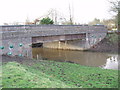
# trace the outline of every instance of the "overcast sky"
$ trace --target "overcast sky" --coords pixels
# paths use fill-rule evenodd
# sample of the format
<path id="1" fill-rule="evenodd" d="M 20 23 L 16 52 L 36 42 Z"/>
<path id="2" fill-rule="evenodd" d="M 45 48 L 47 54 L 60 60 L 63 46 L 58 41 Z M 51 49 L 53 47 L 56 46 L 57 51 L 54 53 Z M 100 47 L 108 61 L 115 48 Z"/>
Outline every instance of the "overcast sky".
<path id="1" fill-rule="evenodd" d="M 86 23 L 93 20 L 95 18 L 103 19 L 107 19 L 111 18 L 112 14 L 109 13 L 110 5 L 108 1 L 109 0 L 0 0 L 0 25 L 2 25 L 4 23 L 22 22 L 26 22 L 25 21 L 27 18 L 28 17 L 30 21 L 34 21 L 33 20 L 44 15 L 51 9 L 56 9 L 58 11 L 67 18 L 69 17 L 69 3 L 71 6 L 72 11 L 74 18 L 74 22 L 81 23 L 81 24 Z"/>

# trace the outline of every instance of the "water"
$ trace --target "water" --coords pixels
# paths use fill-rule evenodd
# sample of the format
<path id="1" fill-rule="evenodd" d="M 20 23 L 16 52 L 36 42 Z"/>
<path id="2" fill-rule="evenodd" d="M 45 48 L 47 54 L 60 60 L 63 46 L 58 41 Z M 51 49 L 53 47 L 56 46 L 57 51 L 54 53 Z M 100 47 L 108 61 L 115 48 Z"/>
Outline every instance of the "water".
<path id="1" fill-rule="evenodd" d="M 96 52 L 80 51 L 63 50 L 50 49 L 42 48 L 41 48 L 33 48 L 32 50 L 33 56 L 33 58 L 37 59 L 46 60 L 52 60 L 62 62 L 66 62 L 75 63 L 86 66 L 99 67 L 103 68 L 104 69 L 118 69 L 118 55 L 116 54 L 100 53 Z"/>

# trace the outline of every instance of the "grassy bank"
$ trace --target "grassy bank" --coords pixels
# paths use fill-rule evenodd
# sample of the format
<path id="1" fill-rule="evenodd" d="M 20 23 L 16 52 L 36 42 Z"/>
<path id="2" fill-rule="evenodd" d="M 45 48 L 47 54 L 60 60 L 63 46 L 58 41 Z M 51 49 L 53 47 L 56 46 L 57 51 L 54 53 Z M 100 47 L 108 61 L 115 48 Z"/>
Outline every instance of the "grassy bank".
<path id="1" fill-rule="evenodd" d="M 4 64 L 3 65 L 3 88 L 117 88 L 118 86 L 118 71 L 116 70 L 104 70 L 99 68 L 91 67 L 87 67 L 76 64 L 62 62 L 46 61 L 37 61 L 37 63 L 28 63 L 22 64 L 15 62 L 8 62 Z"/>
<path id="2" fill-rule="evenodd" d="M 109 34 L 105 37 L 108 39 L 110 44 L 116 44 L 117 43 L 118 45 L 119 35 L 115 33 L 111 33 L 113 34 Z"/>

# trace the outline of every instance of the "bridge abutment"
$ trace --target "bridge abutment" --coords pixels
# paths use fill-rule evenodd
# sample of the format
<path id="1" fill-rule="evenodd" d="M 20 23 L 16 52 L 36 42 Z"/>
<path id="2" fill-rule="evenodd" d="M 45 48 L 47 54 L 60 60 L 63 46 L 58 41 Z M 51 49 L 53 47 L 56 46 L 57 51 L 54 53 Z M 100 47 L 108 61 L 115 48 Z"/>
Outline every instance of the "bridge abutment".
<path id="1" fill-rule="evenodd" d="M 86 37 L 87 38 L 82 39 L 68 40 L 57 41 L 49 42 L 44 42 L 43 45 L 44 48 L 61 49 L 62 49 L 65 50 L 63 49 L 74 50 L 86 50 L 92 47 L 101 41 L 106 35 L 105 33 L 96 33 L 98 34 L 94 33 L 90 33 L 88 34 L 87 32 Z"/>
<path id="2" fill-rule="evenodd" d="M 5 48 L 0 50 L 0 55 L 3 55 L 4 53 L 4 55 L 17 56 L 15 55 L 20 56 L 30 57 L 31 59 L 32 55 L 32 47 L 30 46 L 32 42 L 31 39 L 32 38 L 26 37 L 21 37 L 17 38 L 11 38 L 13 39 L 9 38 L 11 39 L 6 39 L 2 40 L 2 42 L 1 46 L 2 46 Z"/>
<path id="3" fill-rule="evenodd" d="M 43 47 L 46 48 L 56 49 L 60 49 L 67 50 L 65 49 L 72 50 L 84 50 L 82 46 L 83 45 L 78 46 L 78 42 L 81 40 L 76 40 L 72 41 L 74 40 L 71 40 L 67 41 L 61 41 L 49 42 L 43 43 Z M 81 47 L 80 48 L 80 46 L 81 46 Z"/>

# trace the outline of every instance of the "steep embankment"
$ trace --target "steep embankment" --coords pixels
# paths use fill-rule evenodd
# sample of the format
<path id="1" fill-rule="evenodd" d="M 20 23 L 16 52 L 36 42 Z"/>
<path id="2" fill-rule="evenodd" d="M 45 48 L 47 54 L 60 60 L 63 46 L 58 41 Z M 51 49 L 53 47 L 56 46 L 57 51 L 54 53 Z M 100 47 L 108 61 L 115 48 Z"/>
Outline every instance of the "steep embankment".
<path id="1" fill-rule="evenodd" d="M 114 33 L 110 34 L 107 34 L 106 38 L 105 38 L 100 42 L 96 45 L 94 46 L 90 49 L 89 50 L 89 51 L 100 52 L 105 52 L 114 53 L 118 53 L 118 49 L 120 45 L 119 39 L 118 38 L 118 34 Z"/>
<path id="2" fill-rule="evenodd" d="M 7 62 L 3 64 L 3 72 L 2 83 L 3 88 L 117 88 L 118 86 L 118 71 L 116 70 L 105 70 L 100 68 L 92 67 L 87 67 L 76 64 L 73 64 L 64 62 L 46 61 L 33 60 L 33 62 L 27 62 L 30 60 L 25 60 L 23 64 L 21 64 L 17 62 Z"/>

